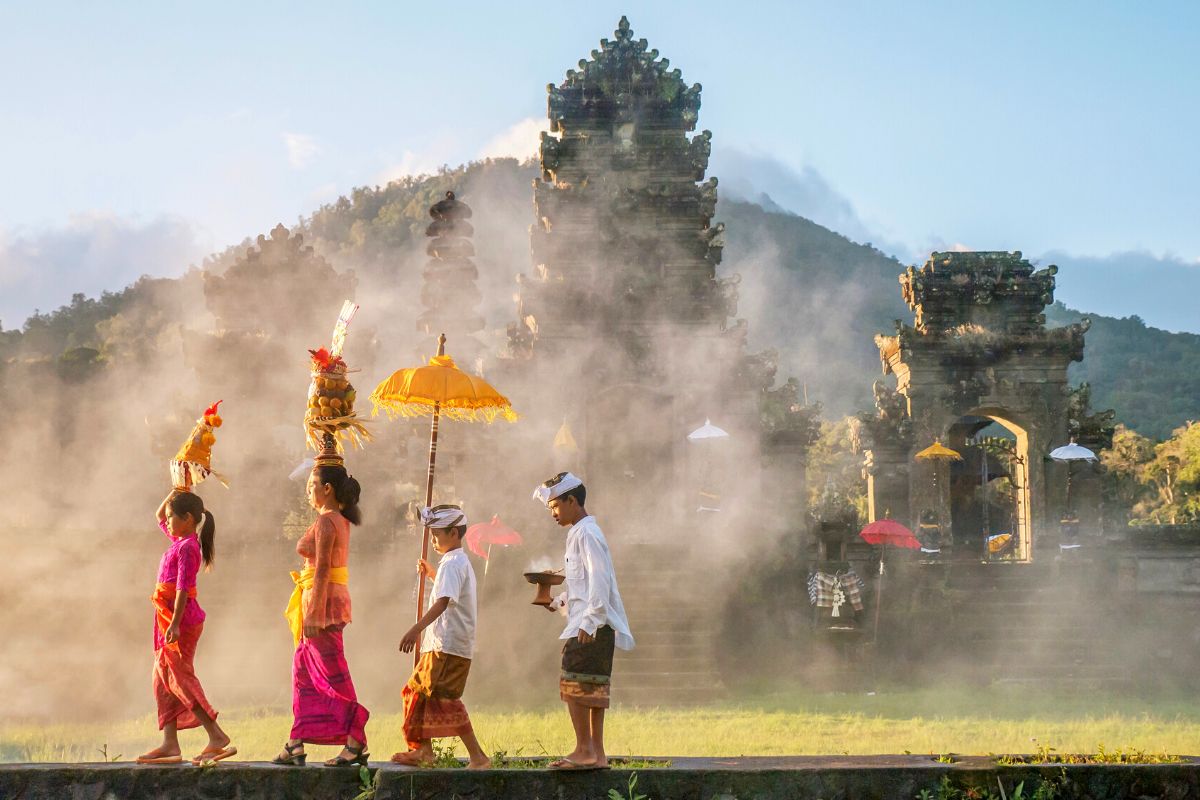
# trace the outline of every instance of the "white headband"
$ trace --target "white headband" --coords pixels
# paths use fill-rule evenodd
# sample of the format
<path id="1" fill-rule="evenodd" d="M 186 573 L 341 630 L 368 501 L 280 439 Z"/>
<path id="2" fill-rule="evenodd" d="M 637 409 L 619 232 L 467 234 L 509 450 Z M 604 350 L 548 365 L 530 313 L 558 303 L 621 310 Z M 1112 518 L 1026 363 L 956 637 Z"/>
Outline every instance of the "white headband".
<path id="1" fill-rule="evenodd" d="M 564 472 L 548 480 L 534 490 L 532 495 L 532 499 L 548 505 L 550 501 L 573 489 L 583 485 L 582 480 L 569 472 Z"/>
<path id="2" fill-rule="evenodd" d="M 468 524 L 465 515 L 459 506 L 447 504 L 437 506 L 421 508 L 420 518 L 424 526 L 434 529 L 444 529 Z"/>

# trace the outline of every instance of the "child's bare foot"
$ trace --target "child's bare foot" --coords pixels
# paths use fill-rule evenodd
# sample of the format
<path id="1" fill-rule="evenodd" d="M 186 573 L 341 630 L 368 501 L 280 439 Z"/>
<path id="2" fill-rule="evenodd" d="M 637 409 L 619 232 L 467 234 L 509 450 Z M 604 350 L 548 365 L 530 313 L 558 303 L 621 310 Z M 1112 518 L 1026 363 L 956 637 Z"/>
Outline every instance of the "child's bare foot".
<path id="1" fill-rule="evenodd" d="M 590 752 L 585 752 L 577 749 L 558 759 L 551 762 L 548 766 L 552 769 L 570 770 L 573 769 L 593 769 L 597 767 L 597 763 L 594 754 Z"/>
<path id="2" fill-rule="evenodd" d="M 423 767 L 432 765 L 434 761 L 432 747 L 423 745 L 417 749 L 395 753 L 390 759 L 394 763 L 406 766 Z"/>
<path id="3" fill-rule="evenodd" d="M 472 758 L 468 763 L 467 768 L 473 770 L 484 770 L 493 768 L 493 763 L 491 759 L 485 756 L 479 760 Z"/>

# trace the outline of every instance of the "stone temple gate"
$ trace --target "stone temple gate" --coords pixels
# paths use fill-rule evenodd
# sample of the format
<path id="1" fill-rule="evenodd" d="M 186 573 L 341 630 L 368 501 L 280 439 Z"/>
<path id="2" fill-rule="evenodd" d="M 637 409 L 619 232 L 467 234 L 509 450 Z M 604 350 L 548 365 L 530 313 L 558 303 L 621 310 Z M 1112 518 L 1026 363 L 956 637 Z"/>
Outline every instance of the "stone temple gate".
<path id="1" fill-rule="evenodd" d="M 989 534 L 1011 533 L 1005 557 L 1028 562 L 1041 549 L 1059 544 L 1059 520 L 1065 509 L 1066 467 L 1049 460 L 1048 451 L 1069 441 L 1072 394 L 1066 379 L 1069 363 L 1082 360 L 1087 322 L 1056 328 L 1046 327 L 1043 309 L 1053 301 L 1055 266 L 1037 269 L 1018 252 L 934 252 L 922 267 L 911 267 L 899 278 L 905 300 L 915 315 L 911 325 L 898 322 L 895 336 L 876 336 L 884 373 L 897 376 L 895 390 L 876 383 L 877 413 L 862 417 L 871 520 L 889 514 L 919 530 L 930 549 L 949 547 L 965 557 L 989 556 L 985 542 Z M 965 456 L 961 462 L 921 461 L 914 456 L 937 440 Z"/>

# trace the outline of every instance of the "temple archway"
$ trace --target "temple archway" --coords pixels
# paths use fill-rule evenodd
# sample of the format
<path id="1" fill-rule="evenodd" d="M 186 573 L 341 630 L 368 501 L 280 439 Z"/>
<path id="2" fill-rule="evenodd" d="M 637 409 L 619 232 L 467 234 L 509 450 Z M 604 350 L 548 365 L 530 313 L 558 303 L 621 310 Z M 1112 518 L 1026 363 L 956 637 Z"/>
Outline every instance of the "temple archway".
<path id="1" fill-rule="evenodd" d="M 950 463 L 949 471 L 949 531 L 957 552 L 969 558 L 977 556 L 984 561 L 1031 561 L 1033 551 L 1033 535 L 1029 448 L 1029 434 L 1004 409 L 977 409 L 961 416 L 949 426 L 945 436 L 949 446 L 963 456 L 963 461 Z"/>
<path id="2" fill-rule="evenodd" d="M 1060 327 L 1047 326 L 1043 309 L 1053 301 L 1055 266 L 1037 269 L 1018 252 L 934 252 L 922 267 L 909 267 L 899 278 L 905 301 L 914 312 L 913 325 L 898 322 L 895 336 L 876 336 L 884 373 L 896 375 L 896 390 L 877 390 L 877 412 L 863 419 L 873 510 L 885 499 L 893 508 L 906 506 L 910 520 L 939 544 L 953 543 L 956 558 L 960 555 L 953 527 L 949 495 L 937 463 L 915 459 L 916 454 L 939 440 L 964 446 L 994 421 L 1008 432 L 997 436 L 1011 439 L 1013 467 L 1005 477 L 1012 483 L 1014 532 L 1021 561 L 1033 560 L 1034 547 L 1052 552 L 1055 542 L 1053 523 L 1064 507 L 1065 472 L 1047 466 L 1047 453 L 1068 439 L 1071 410 L 1067 373 L 1070 362 L 1082 360 L 1087 321 Z M 967 510 L 974 498 L 962 500 L 971 481 L 960 468 L 958 529 L 974 535 Z M 991 469 L 979 455 L 972 462 L 981 472 Z M 977 559 L 983 548 L 960 554 Z M 992 483 L 981 479 L 980 488 Z"/>

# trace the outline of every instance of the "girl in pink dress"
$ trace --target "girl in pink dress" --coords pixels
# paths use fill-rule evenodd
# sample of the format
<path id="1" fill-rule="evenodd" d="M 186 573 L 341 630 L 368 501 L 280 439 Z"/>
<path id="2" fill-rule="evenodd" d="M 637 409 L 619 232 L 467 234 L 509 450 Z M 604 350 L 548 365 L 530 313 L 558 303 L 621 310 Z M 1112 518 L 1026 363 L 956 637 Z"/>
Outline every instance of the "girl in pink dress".
<path id="1" fill-rule="evenodd" d="M 181 763 L 182 759 L 177 730 L 203 726 L 210 739 L 203 751 L 192 759 L 193 763 L 224 760 L 238 751 L 216 721 L 217 714 L 207 699 L 194 669 L 194 657 L 206 616 L 197 601 L 197 576 L 202 561 L 207 568 L 213 562 L 215 521 L 205 509 L 200 497 L 190 492 L 175 490 L 164 499 L 157 512 L 159 527 L 170 543 L 160 562 L 155 592 L 151 599 L 155 606 L 153 691 L 157 705 L 159 729 L 163 731 L 163 741 L 160 746 L 138 757 L 138 763 Z"/>

